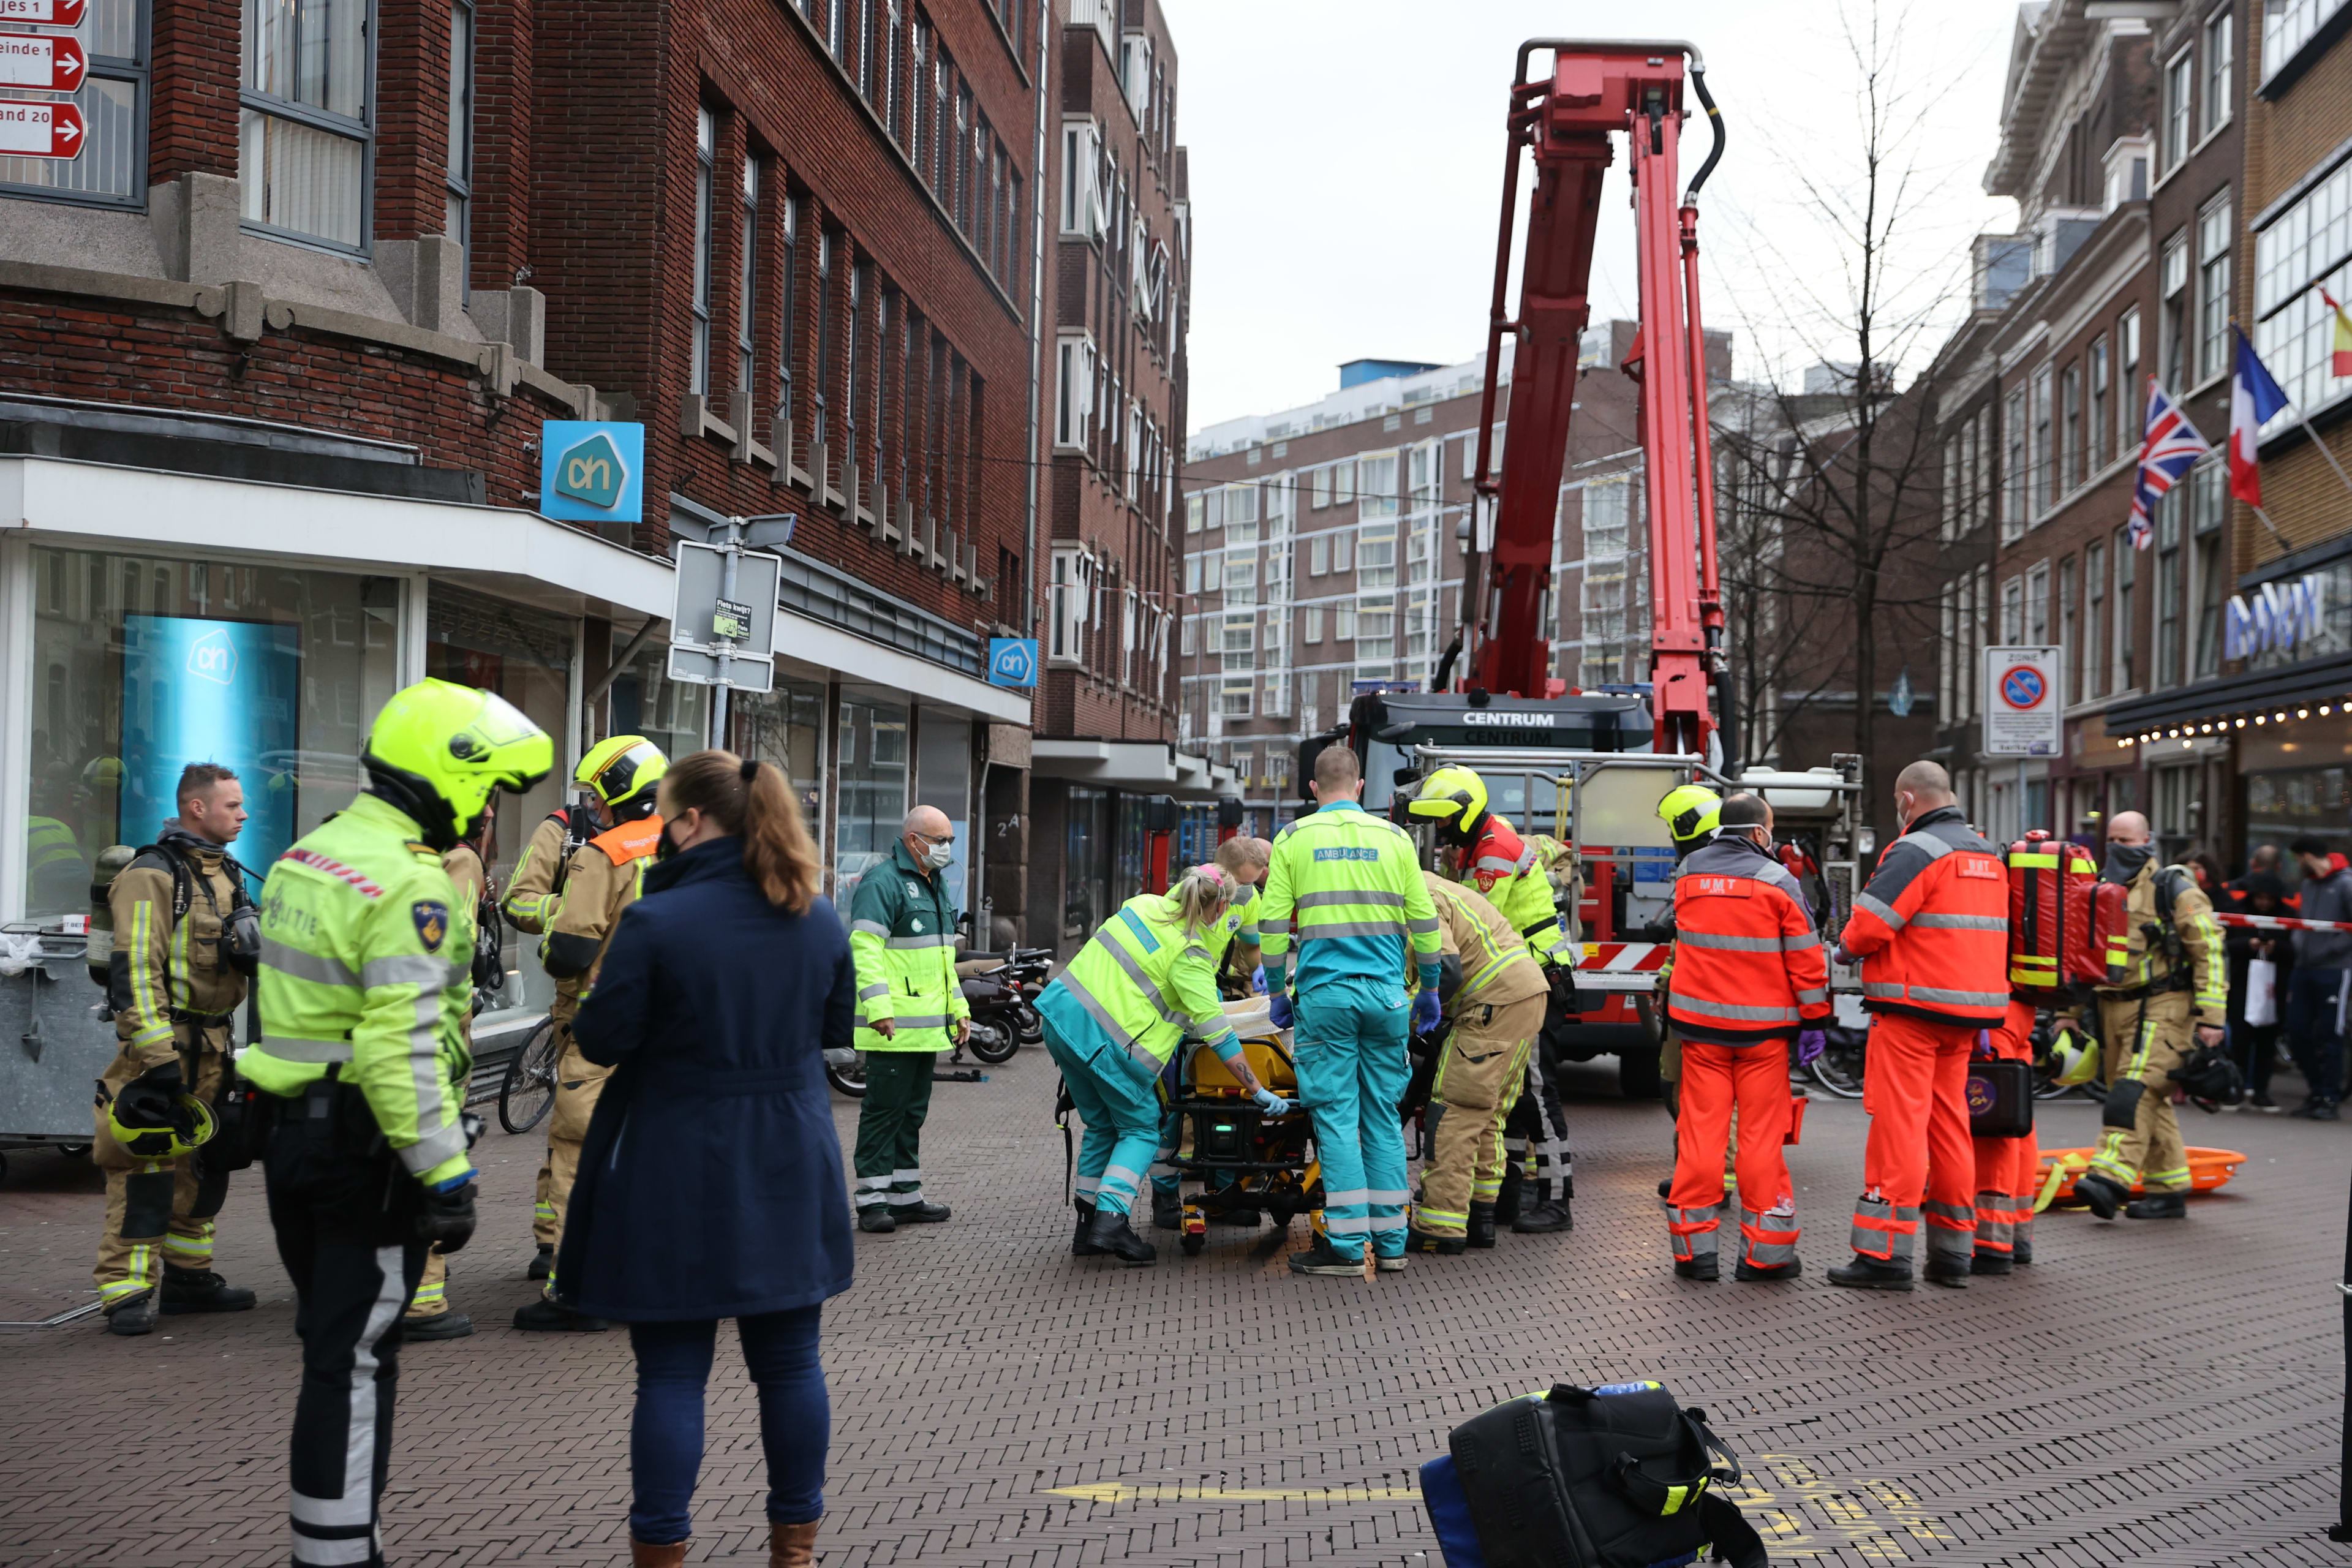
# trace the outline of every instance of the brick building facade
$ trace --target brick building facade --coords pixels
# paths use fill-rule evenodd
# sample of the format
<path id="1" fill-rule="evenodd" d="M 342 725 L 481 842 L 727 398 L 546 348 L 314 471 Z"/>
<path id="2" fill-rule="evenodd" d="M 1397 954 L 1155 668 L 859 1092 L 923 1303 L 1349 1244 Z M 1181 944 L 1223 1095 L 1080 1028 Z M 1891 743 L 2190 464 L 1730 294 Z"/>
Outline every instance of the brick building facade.
<path id="1" fill-rule="evenodd" d="M 77 27 L 92 79 L 71 95 L 89 132 L 75 159 L 0 158 L 0 491 L 25 523 L 0 545 L 0 812 L 35 826 L 0 841 L 0 916 L 55 924 L 88 901 L 69 885 L 99 847 L 153 831 L 154 779 L 195 753 L 240 763 L 273 803 L 257 854 L 343 803 L 367 721 L 391 689 L 427 674 L 497 689 L 555 735 L 565 767 L 603 733 L 638 730 L 679 754 L 712 737 L 710 689 L 670 678 L 667 657 L 677 542 L 721 540 L 730 516 L 782 558 L 772 691 L 733 695 L 721 738 L 793 778 L 843 903 L 912 804 L 940 805 L 959 826 L 958 886 L 1020 935 L 1029 888 L 1030 692 L 989 680 L 989 638 L 1038 636 L 1047 538 L 1090 541 L 1139 600 L 1166 592 L 1165 525 L 1183 376 L 1182 150 L 1173 142 L 1174 53 L 1163 21 L 1136 0 L 1129 26 L 1088 0 L 691 0 L 659 7 L 569 7 L 515 0 L 92 0 Z M 642 427 L 641 520 L 558 518 L 541 488 L 549 419 Z M 1148 246 L 1095 244 L 1107 268 L 1087 286 L 1056 198 L 1071 107 L 1117 129 L 1114 207 Z M 1054 444 L 1059 329 L 1093 319 L 1135 418 L 1083 456 Z M 1066 682 L 1055 733 L 1174 734 L 1172 703 L 1133 669 L 1081 711 Z M 188 731 L 171 657 L 194 637 L 238 671 L 214 722 Z M 498 827 L 494 874 L 562 788 L 559 774 Z M 521 1025 L 546 991 L 531 955 L 519 952 L 500 1014 Z M 1108 645 L 1073 676 L 1120 675 Z M 1078 38 L 1104 41 L 1066 81 Z M 1119 90 L 1140 53 L 1143 92 Z"/>

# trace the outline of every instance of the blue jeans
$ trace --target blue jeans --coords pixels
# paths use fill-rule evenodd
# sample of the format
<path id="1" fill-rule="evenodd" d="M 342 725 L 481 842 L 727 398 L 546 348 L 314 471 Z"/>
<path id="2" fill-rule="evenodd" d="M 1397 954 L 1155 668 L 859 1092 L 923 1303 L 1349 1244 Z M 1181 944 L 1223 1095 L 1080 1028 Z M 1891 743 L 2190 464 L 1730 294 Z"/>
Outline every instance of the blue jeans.
<path id="1" fill-rule="evenodd" d="M 2304 1074 L 2313 1100 L 2339 1100 L 2343 1088 L 2344 1047 L 2337 1025 L 2337 994 L 2346 973 L 2337 967 L 2297 967 L 2290 973 L 2287 1018 L 2288 1046 Z"/>
<path id="2" fill-rule="evenodd" d="M 1325 1235 L 1331 1247 L 1343 1256 L 1360 1258 L 1367 1239 L 1381 1257 L 1402 1257 L 1406 1244 L 1404 1207 L 1408 1201 L 1406 1153 L 1397 1108 L 1412 1076 L 1405 1045 L 1410 1015 L 1402 986 L 1369 981 L 1326 981 L 1297 1000 L 1293 1053 L 1300 1098 L 1311 1113 L 1325 1192 Z"/>
<path id="3" fill-rule="evenodd" d="M 629 1329 L 638 1369 L 631 1450 L 634 1499 L 629 1519 L 630 1534 L 646 1544 L 671 1544 L 690 1535 L 690 1505 L 704 1452 L 704 1392 L 713 1362 L 717 1321 L 634 1322 Z M 761 1434 L 770 1486 L 766 1514 L 775 1523 L 806 1523 L 819 1519 L 829 1434 L 829 1404 L 818 1352 L 821 1308 L 811 1306 L 737 1320 L 747 1366 L 758 1392 Z"/>

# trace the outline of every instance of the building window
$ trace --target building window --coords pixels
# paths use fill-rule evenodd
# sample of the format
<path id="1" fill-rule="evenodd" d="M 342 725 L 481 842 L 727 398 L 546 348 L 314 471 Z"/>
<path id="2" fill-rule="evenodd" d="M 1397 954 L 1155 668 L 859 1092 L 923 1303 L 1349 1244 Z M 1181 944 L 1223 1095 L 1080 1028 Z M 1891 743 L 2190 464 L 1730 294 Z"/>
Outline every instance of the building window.
<path id="1" fill-rule="evenodd" d="M 747 156 L 742 164 L 739 238 L 738 358 L 737 391 L 740 401 L 740 416 L 748 423 L 756 389 L 756 286 L 758 276 L 758 235 L 761 179 L 761 165 L 756 159 Z"/>
<path id="2" fill-rule="evenodd" d="M 1392 451 L 1366 457 L 1359 460 L 1358 476 L 1359 516 L 1364 520 L 1395 517 L 1398 511 L 1398 455 Z"/>
<path id="3" fill-rule="evenodd" d="M 1332 471 L 1328 467 L 1313 470 L 1311 480 L 1310 510 L 1322 510 L 1330 504 L 1332 487 Z"/>
<path id="4" fill-rule="evenodd" d="M 1328 574 L 1331 568 L 1332 548 L 1332 534 L 1323 533 L 1311 536 L 1308 542 L 1308 572 L 1311 576 L 1322 576 Z"/>
<path id="5" fill-rule="evenodd" d="M 708 107 L 698 110 L 697 152 L 693 285 L 691 308 L 693 337 L 688 392 L 708 396 L 710 389 L 711 305 L 713 262 L 713 171 L 715 153 L 715 116 Z"/>
<path id="6" fill-rule="evenodd" d="M 1099 180 L 1102 166 L 1100 132 L 1092 119 L 1066 121 L 1063 128 L 1062 207 L 1060 221 L 1062 234 L 1097 237 L 1103 232 L 1106 215 Z"/>
<path id="7" fill-rule="evenodd" d="M 1340 532 L 1332 535 L 1332 572 L 1344 575 L 1354 569 L 1354 537 L 1352 533 Z"/>
<path id="8" fill-rule="evenodd" d="M 2036 564 L 2028 574 L 2024 610 L 2023 642 L 2027 647 L 2048 647 L 2051 601 L 2050 593 L 2051 580 L 2049 564 L 2044 562 Z"/>
<path id="9" fill-rule="evenodd" d="M 2137 552 L 2131 547 L 2125 530 L 2118 529 L 2111 539 L 2115 564 L 2114 633 L 2110 690 L 2118 691 L 2132 689 L 2136 677 L 2134 605 Z"/>
<path id="10" fill-rule="evenodd" d="M 243 221 L 256 228 L 354 251 L 368 244 L 369 156 L 373 128 L 372 0 L 245 0 L 239 160 Z"/>
<path id="11" fill-rule="evenodd" d="M 2155 657 L 2149 674 L 2151 689 L 2177 684 L 2180 680 L 2181 616 L 2184 584 L 2181 516 L 2188 497 L 2178 487 L 2158 500 L 2156 511 Z"/>
<path id="12" fill-rule="evenodd" d="M 2081 646 L 2075 559 L 2070 555 L 2059 563 L 2059 641 L 2063 688 L 2060 695 L 2062 701 L 2079 701 L 2083 695 L 2080 653 Z"/>
<path id="13" fill-rule="evenodd" d="M 2005 544 L 2022 537 L 2028 502 L 2026 393 L 2021 388 L 2011 392 L 2005 400 L 2004 425 L 2005 435 L 2001 540 Z"/>
<path id="14" fill-rule="evenodd" d="M 1318 645 L 1323 641 L 1325 615 L 1324 607 L 1320 605 L 1309 605 L 1303 610 L 1301 641 L 1308 645 Z"/>
<path id="15" fill-rule="evenodd" d="M 933 193 L 953 214 L 952 185 L 956 162 L 956 146 L 950 125 L 950 105 L 954 70 L 953 59 L 943 44 L 935 44 L 930 111 L 931 124 L 931 157 L 926 165 Z"/>
<path id="16" fill-rule="evenodd" d="M 1223 669 L 1228 673 L 1253 670 L 1255 665 L 1255 616 L 1251 613 L 1224 616 L 1222 623 L 1220 649 Z"/>
<path id="17" fill-rule="evenodd" d="M 468 0 L 454 0 L 451 7 L 447 127 L 445 163 L 446 207 L 444 234 L 470 258 L 470 174 L 473 149 L 475 16 Z M 470 266 L 461 269 L 464 289 L 470 289 Z"/>
<path id="18" fill-rule="evenodd" d="M 2136 451 L 2141 444 L 2145 394 L 2140 380 L 2141 351 L 2140 313 L 2136 306 L 2119 317 L 2116 331 L 2116 356 L 2119 368 L 2116 451 L 2119 456 Z"/>
<path id="19" fill-rule="evenodd" d="M 1083 637 L 1088 622 L 1089 604 L 1094 585 L 1094 558 L 1080 550 L 1055 549 L 1052 560 L 1049 615 L 1049 658 L 1076 663 L 1083 661 Z"/>
<path id="20" fill-rule="evenodd" d="M 840 242 L 835 231 L 825 230 L 820 233 L 817 255 L 817 322 L 816 362 L 813 382 L 814 399 L 814 440 L 818 447 L 821 469 L 814 476 L 818 485 L 832 483 L 833 458 L 832 413 L 839 405 L 834 397 L 836 321 L 835 262 Z"/>
<path id="21" fill-rule="evenodd" d="M 2191 328 L 2189 319 L 2188 235 L 2184 229 L 2167 240 L 2162 250 L 2159 276 L 2159 307 L 2162 338 L 2163 379 L 2168 391 L 2179 396 L 2183 391 L 2189 366 L 2189 345 Z"/>
<path id="22" fill-rule="evenodd" d="M 1631 474 L 1606 476 L 1588 482 L 1582 492 L 1582 531 L 1584 554 L 1587 561 L 1618 560 L 1628 554 L 1634 491 Z"/>
<path id="23" fill-rule="evenodd" d="M 1228 679 L 1222 683 L 1219 699 L 1219 714 L 1228 718 L 1245 718 L 1251 715 L 1254 679 L 1247 677 Z"/>
<path id="24" fill-rule="evenodd" d="M 83 25 L 77 30 L 88 55 L 88 78 L 77 90 L 54 100 L 72 102 L 80 111 L 87 134 L 79 156 L 72 158 L 0 157 L 0 186 L 13 195 L 42 195 L 69 200 L 137 207 L 143 205 L 147 191 L 146 152 L 149 96 L 149 5 L 146 0 L 90 0 Z"/>
<path id="25" fill-rule="evenodd" d="M 2228 513 L 2226 462 L 2208 459 L 2190 471 L 2188 483 L 2192 550 L 2190 591 L 2197 605 L 2192 679 L 2204 679 L 2220 673 L 2222 607 L 2228 577 L 2222 552 L 2225 544 L 2223 528 Z"/>
<path id="26" fill-rule="evenodd" d="M 2107 689 L 2105 679 L 2109 641 L 2106 632 L 2107 585 L 2105 545 L 2095 542 L 2085 547 L 2084 574 L 2086 590 L 2086 605 L 2084 643 L 2084 697 L 2103 697 Z"/>
<path id="27" fill-rule="evenodd" d="M 1227 555 L 1222 572 L 1222 586 L 1225 604 L 1230 605 L 1254 604 L 1256 600 L 1257 565 L 1255 554 L 1254 550 Z"/>
<path id="28" fill-rule="evenodd" d="M 1228 543 L 1255 543 L 1259 538 L 1258 519 L 1259 489 L 1254 482 L 1224 487 L 1223 492 L 1223 518 Z"/>
<path id="29" fill-rule="evenodd" d="M 2254 235 L 2253 340 L 2257 350 L 2291 400 L 2305 414 L 2314 414 L 2352 390 L 2352 384 L 2330 374 L 2335 317 L 2318 295 L 2322 287 L 2338 301 L 2352 300 L 2352 160 L 2339 163 L 2291 205 L 2273 214 Z M 2275 419 L 2284 423 L 2294 416 L 2284 410 Z"/>
<path id="30" fill-rule="evenodd" d="M 2082 374 L 2079 363 L 2071 363 L 2063 370 L 2061 380 L 2061 471 L 2060 494 L 2069 494 L 2083 482 Z"/>
<path id="31" fill-rule="evenodd" d="M 2307 43 L 2347 0 L 2265 0 L 2263 32 L 2262 70 L 2265 79 L 2273 75 Z"/>
<path id="32" fill-rule="evenodd" d="M 2229 370 L 2230 340 L 2228 329 L 2232 302 L 2232 203 L 2225 191 L 2200 211 L 2198 221 L 2199 243 L 2200 379 L 2222 374 Z"/>
<path id="33" fill-rule="evenodd" d="M 2013 646 L 2021 644 L 2024 637 L 2024 586 L 2022 579 L 2012 576 L 2002 584 L 2000 601 L 2000 633 L 2003 645 Z"/>
<path id="34" fill-rule="evenodd" d="M 2232 93 L 2231 79 L 2234 62 L 2234 17 L 2232 9 L 2226 5 L 2209 19 L 2204 27 L 2204 100 L 2203 132 L 2209 135 L 2227 121 L 2231 110 Z"/>
<path id="35" fill-rule="evenodd" d="M 775 439 L 781 444 L 790 442 L 794 431 L 794 368 L 798 300 L 797 275 L 798 258 L 797 233 L 801 220 L 802 200 L 787 194 L 782 203 L 778 233 L 782 258 L 779 274 L 779 338 L 777 365 L 779 401 L 774 421 Z M 780 458 L 789 456 L 780 445 Z"/>
<path id="36" fill-rule="evenodd" d="M 2186 47 L 2164 66 L 2164 134 L 2163 163 L 2167 172 L 2176 168 L 2185 161 L 2191 141 L 2193 77 L 2194 73 L 2193 50 Z"/>
<path id="37" fill-rule="evenodd" d="M 2087 352 L 2090 388 L 2088 439 L 2090 444 L 2089 468 L 2095 473 L 2103 469 L 2110 459 L 2113 427 L 2110 416 L 2112 389 L 2108 339 L 2103 335 L 2093 340 Z"/>
<path id="38" fill-rule="evenodd" d="M 918 9 L 909 24 L 908 52 L 908 113 L 911 129 L 910 154 L 915 167 L 928 178 L 930 128 L 926 68 L 931 29 L 927 16 Z"/>
<path id="39" fill-rule="evenodd" d="M 2030 383 L 2032 449 L 2029 460 L 2030 491 L 2030 519 L 2037 520 L 2052 504 L 2052 480 L 2054 469 L 2052 442 L 2052 391 L 2050 369 L 2046 366 L 2034 373 Z"/>
<path id="40" fill-rule="evenodd" d="M 1082 449 L 1088 446 L 1097 374 L 1097 358 L 1092 339 L 1081 336 L 1066 336 L 1059 340 L 1056 391 L 1055 445 Z"/>
<path id="41" fill-rule="evenodd" d="M 1360 531 L 1358 545 L 1359 586 L 1366 588 L 1388 588 L 1396 586 L 1397 525 L 1391 521 L 1365 524 Z"/>

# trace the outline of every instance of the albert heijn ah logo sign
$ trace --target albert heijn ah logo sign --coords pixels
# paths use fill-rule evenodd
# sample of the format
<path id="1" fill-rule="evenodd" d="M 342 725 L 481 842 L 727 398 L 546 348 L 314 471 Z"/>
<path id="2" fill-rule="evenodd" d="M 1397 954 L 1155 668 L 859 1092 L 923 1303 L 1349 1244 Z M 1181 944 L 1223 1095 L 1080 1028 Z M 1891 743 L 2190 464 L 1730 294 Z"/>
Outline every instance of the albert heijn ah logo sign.
<path id="1" fill-rule="evenodd" d="M 547 517 L 574 521 L 637 522 L 642 520 L 642 480 L 644 463 L 644 426 L 636 423 L 549 420 L 543 424 L 541 442 L 542 479 L 539 510 Z"/>

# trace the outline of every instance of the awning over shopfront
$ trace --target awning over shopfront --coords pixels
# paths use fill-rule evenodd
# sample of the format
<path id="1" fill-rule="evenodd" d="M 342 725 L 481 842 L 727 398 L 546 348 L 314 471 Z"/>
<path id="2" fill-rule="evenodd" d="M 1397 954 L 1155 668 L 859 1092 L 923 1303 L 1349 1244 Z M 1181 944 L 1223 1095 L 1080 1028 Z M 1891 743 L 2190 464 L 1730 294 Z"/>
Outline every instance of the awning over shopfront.
<path id="1" fill-rule="evenodd" d="M 2253 731 L 2289 720 L 2352 710 L 2352 654 L 2344 654 L 2211 679 L 2119 703 L 2105 711 L 2107 734 L 2137 742 Z"/>
<path id="2" fill-rule="evenodd" d="M 1181 800 L 1206 801 L 1240 795 L 1237 775 L 1233 768 L 1180 751 L 1168 742 L 1038 738 L 1032 744 L 1032 764 L 1034 776 L 1143 794 L 1170 795 Z"/>

